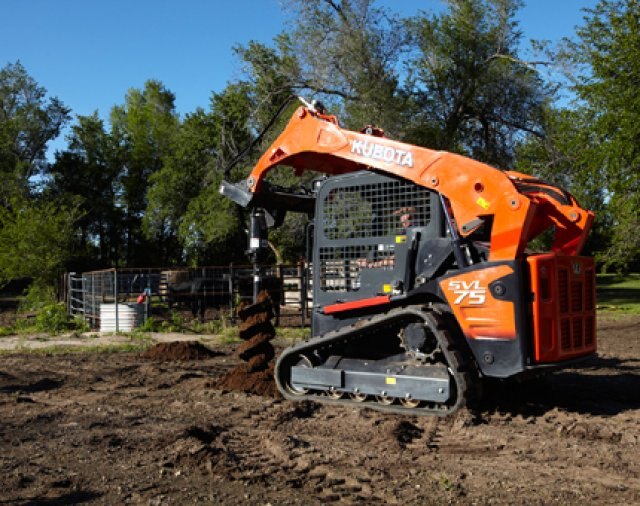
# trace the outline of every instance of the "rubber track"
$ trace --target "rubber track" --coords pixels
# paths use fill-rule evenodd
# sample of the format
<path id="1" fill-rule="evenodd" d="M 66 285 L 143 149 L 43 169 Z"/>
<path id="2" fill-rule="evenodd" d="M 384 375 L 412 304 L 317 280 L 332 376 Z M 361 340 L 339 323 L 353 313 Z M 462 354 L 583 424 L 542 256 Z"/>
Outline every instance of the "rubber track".
<path id="1" fill-rule="evenodd" d="M 309 340 L 286 349 L 278 358 L 275 369 L 275 377 L 278 388 L 285 398 L 294 401 L 310 400 L 330 404 L 358 407 L 366 407 L 389 413 L 446 416 L 453 413 L 467 404 L 467 397 L 472 388 L 472 375 L 469 371 L 469 366 L 458 349 L 439 309 L 429 306 L 418 305 L 394 309 L 366 320 L 361 320 L 354 324 Z M 364 402 L 358 402 L 349 398 L 331 399 L 323 392 L 311 392 L 299 395 L 291 394 L 285 387 L 290 375 L 288 369 L 297 363 L 300 355 L 311 357 L 316 349 L 320 350 L 335 347 L 336 353 L 323 353 L 323 355 L 340 355 L 340 349 L 345 340 L 369 333 L 392 322 L 409 317 L 417 317 L 423 320 L 434 332 L 447 363 L 449 372 L 455 383 L 454 400 L 447 403 L 430 403 L 425 406 L 411 408 L 396 404 L 389 406 L 382 405 L 370 397 Z"/>

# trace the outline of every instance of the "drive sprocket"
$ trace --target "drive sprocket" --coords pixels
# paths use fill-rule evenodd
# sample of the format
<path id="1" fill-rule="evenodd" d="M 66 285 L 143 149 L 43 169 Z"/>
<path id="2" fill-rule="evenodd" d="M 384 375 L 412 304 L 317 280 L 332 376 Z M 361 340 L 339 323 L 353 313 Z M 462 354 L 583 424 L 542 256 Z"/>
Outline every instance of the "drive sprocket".
<path id="1" fill-rule="evenodd" d="M 400 340 L 400 345 L 412 358 L 421 362 L 432 362 L 436 360 L 441 350 L 437 339 L 429 328 L 423 323 L 411 323 L 399 331 L 398 336 Z"/>

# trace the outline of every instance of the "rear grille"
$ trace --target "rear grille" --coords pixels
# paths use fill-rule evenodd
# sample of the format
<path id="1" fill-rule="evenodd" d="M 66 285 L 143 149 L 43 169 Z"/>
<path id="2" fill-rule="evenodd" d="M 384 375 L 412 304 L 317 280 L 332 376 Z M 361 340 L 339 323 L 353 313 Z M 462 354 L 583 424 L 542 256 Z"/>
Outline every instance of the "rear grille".
<path id="1" fill-rule="evenodd" d="M 569 309 L 569 302 L 568 279 L 568 270 L 564 268 L 558 268 L 558 293 L 560 309 L 563 312 L 567 312 Z"/>
<path id="2" fill-rule="evenodd" d="M 593 260 L 589 258 L 548 254 L 528 258 L 532 269 L 533 288 L 535 292 L 533 307 L 534 319 L 534 336 L 535 358 L 537 362 L 556 362 L 586 355 L 596 350 L 595 305 L 595 285 Z"/>
<path id="3" fill-rule="evenodd" d="M 585 318 L 585 346 L 590 346 L 594 343 L 595 331 L 594 318 Z"/>
<path id="4" fill-rule="evenodd" d="M 570 319 L 565 319 L 561 321 L 560 329 L 561 339 L 561 346 L 562 350 L 571 350 L 571 336 Z"/>
<path id="5" fill-rule="evenodd" d="M 583 310 L 583 302 L 584 304 L 583 295 L 583 283 L 580 281 L 571 281 L 571 308 L 573 312 L 578 312 Z"/>
<path id="6" fill-rule="evenodd" d="M 594 343 L 594 316 L 590 313 L 594 310 L 593 281 L 594 273 L 592 269 L 583 269 L 581 264 L 574 261 L 572 269 L 562 266 L 558 266 L 557 273 L 558 279 L 558 300 L 560 312 L 559 316 L 560 322 L 560 345 L 561 351 L 567 354 L 571 354 L 582 351 Z"/>
<path id="7" fill-rule="evenodd" d="M 583 347 L 583 319 L 579 317 L 573 319 L 572 331 L 573 341 L 573 348 L 578 349 Z"/>

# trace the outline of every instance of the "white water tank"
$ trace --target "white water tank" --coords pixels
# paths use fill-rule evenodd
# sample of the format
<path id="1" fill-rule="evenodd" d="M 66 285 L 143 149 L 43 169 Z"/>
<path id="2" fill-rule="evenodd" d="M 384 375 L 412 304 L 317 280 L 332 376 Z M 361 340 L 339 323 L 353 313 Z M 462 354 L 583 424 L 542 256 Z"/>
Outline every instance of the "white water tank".
<path id="1" fill-rule="evenodd" d="M 117 304 L 118 316 L 118 323 L 116 327 L 116 304 L 111 304 L 100 304 L 100 332 L 131 332 L 135 328 L 139 326 L 143 323 L 143 304 L 131 303 Z"/>

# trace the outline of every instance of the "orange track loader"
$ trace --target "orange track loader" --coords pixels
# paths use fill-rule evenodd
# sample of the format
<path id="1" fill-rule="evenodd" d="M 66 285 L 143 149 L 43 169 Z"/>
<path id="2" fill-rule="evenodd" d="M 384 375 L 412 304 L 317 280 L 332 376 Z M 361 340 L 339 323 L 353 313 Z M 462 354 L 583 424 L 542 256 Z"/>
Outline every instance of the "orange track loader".
<path id="1" fill-rule="evenodd" d="M 260 159 L 247 179 L 236 184 L 223 182 L 220 191 L 239 204 L 252 208 L 250 248 L 256 251 L 266 244 L 266 225 L 279 226 L 286 211 L 306 212 L 313 218 L 312 279 L 313 294 L 312 338 L 283 352 L 276 363 L 276 383 L 288 399 L 364 405 L 387 411 L 445 415 L 470 402 L 483 378 L 511 378 L 564 366 L 596 352 L 595 319 L 595 276 L 593 259 L 580 255 L 594 217 L 568 192 L 525 174 L 500 170 L 459 155 L 427 149 L 387 139 L 380 129 L 369 128 L 360 133 L 340 128 L 336 117 L 325 114 L 321 108 L 308 104 L 298 108 L 282 133 Z M 324 174 L 308 192 L 290 191 L 270 185 L 264 178 L 275 165 L 290 166 L 298 175 L 308 170 Z M 526 246 L 546 229 L 555 235 L 550 252 L 532 254 Z"/>

